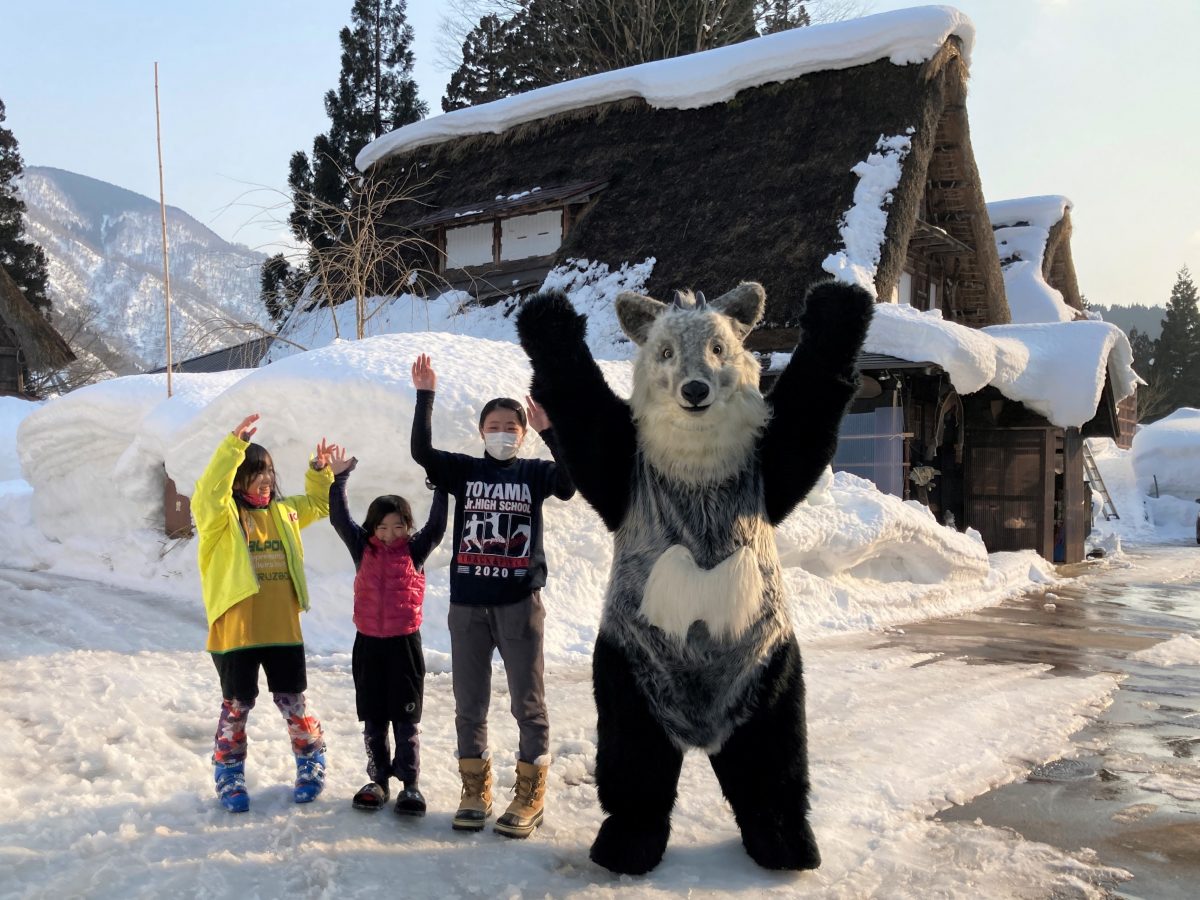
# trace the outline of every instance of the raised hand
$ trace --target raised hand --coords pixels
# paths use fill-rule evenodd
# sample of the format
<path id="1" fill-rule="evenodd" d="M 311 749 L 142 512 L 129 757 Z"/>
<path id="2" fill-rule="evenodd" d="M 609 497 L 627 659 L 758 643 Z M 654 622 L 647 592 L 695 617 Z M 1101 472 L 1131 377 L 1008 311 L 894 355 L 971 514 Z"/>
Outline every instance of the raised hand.
<path id="1" fill-rule="evenodd" d="M 249 442 L 250 438 L 256 433 L 257 428 L 251 426 L 260 418 L 259 414 L 251 414 L 247 416 L 233 429 L 232 434 L 240 438 L 241 440 Z"/>
<path id="2" fill-rule="evenodd" d="M 313 467 L 318 470 L 323 468 L 329 464 L 332 454 L 337 448 L 337 444 L 328 444 L 325 438 L 322 438 L 320 442 L 316 445 L 315 458 L 313 463 Z"/>
<path id="3" fill-rule="evenodd" d="M 328 461 L 332 471 L 335 476 L 339 475 L 351 468 L 356 461 L 355 457 L 347 457 L 347 452 L 345 448 L 339 445 L 332 445 L 332 450 Z"/>
<path id="4" fill-rule="evenodd" d="M 416 362 L 412 365 L 412 375 L 414 386 L 417 390 L 436 390 L 436 374 L 432 366 L 431 359 L 428 355 L 423 353 L 418 355 Z"/>
<path id="5" fill-rule="evenodd" d="M 540 432 L 551 427 L 551 422 L 546 412 L 531 396 L 526 395 L 526 408 L 528 423 L 535 431 Z"/>

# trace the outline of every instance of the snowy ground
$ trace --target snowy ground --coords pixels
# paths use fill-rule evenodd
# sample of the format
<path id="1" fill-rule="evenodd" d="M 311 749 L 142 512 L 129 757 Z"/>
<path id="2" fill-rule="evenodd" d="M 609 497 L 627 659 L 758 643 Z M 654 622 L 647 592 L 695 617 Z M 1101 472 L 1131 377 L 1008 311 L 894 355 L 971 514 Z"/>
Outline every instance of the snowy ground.
<path id="1" fill-rule="evenodd" d="M 350 505 L 359 517 L 375 494 L 398 491 L 424 516 L 428 494 L 406 452 L 413 397 L 408 368 L 418 351 L 432 353 L 439 377 L 434 441 L 443 448 L 479 453 L 474 420 L 484 400 L 499 392 L 521 397 L 530 375 L 502 308 L 484 318 L 438 320 L 445 331 L 383 334 L 348 344 L 314 332 L 314 349 L 249 372 L 177 377 L 169 401 L 160 376 L 136 376 L 86 388 L 41 406 L 0 402 L 0 595 L 0 708 L 11 711 L 10 760 L 0 792 L 0 896 L 309 896 L 373 894 L 390 885 L 416 896 L 777 895 L 827 897 L 976 897 L 1091 896 L 1120 873 L 995 828 L 932 822 L 931 814 L 1020 777 L 1033 766 L 1069 751 L 1069 738 L 1110 701 L 1115 677 L 1048 678 L 1040 665 L 985 666 L 901 649 L 847 649 L 846 636 L 976 609 L 1054 582 L 1054 571 L 1034 554 L 988 554 L 977 536 L 941 528 L 923 507 L 881 494 L 868 482 L 840 474 L 818 488 L 777 533 L 779 550 L 807 669 L 814 821 L 825 859 L 820 871 L 799 875 L 764 872 L 749 862 L 705 758 L 693 753 L 685 764 L 672 841 L 663 865 L 644 879 L 615 878 L 586 859 L 601 816 L 591 781 L 595 738 L 589 660 L 610 560 L 610 539 L 584 502 L 547 503 L 547 683 L 554 751 L 546 825 L 525 843 L 449 830 L 457 795 L 446 626 L 448 541 L 430 560 L 424 633 L 428 668 L 422 784 L 432 808 L 419 823 L 353 811 L 348 797 L 366 779 L 349 666 L 352 565 L 324 522 L 304 532 L 314 610 L 304 618 L 312 708 L 325 724 L 331 769 L 328 791 L 309 808 L 290 804 L 291 765 L 283 725 L 265 698 L 250 720 L 252 812 L 231 818 L 214 803 L 208 759 L 219 697 L 205 641 L 193 543 L 161 537 L 163 471 L 187 493 L 219 438 L 247 412 L 261 412 L 259 438 L 273 453 L 285 487 L 295 488 L 311 447 L 321 436 L 345 443 L 363 461 L 351 480 Z M 1114 450 L 1097 453 L 1124 517 L 1098 536 L 1115 568 L 1124 565 L 1120 544 L 1177 534 L 1143 515 L 1129 459 Z M 492 741 L 502 799 L 511 785 L 515 733 L 499 668 L 494 685 Z M 580 307 L 602 308 L 645 273 L 582 271 L 568 287 Z M 599 315 L 591 344 L 616 391 L 629 391 L 628 350 Z M 1193 649 L 1182 641 L 1164 652 L 1186 659 Z M 528 453 L 547 453 L 534 439 Z"/>
<path id="2" fill-rule="evenodd" d="M 241 896 L 369 895 L 392 883 L 411 896 L 549 896 L 771 894 L 819 897 L 1084 895 L 1101 872 L 1086 863 L 996 829 L 930 823 L 933 812 L 1018 777 L 1032 764 L 1061 755 L 1072 733 L 1105 704 L 1113 678 L 1048 679 L 1040 666 L 979 666 L 902 651 L 844 652 L 816 641 L 806 647 L 815 824 L 826 860 L 818 872 L 798 876 L 762 872 L 746 857 L 713 776 L 701 754 L 687 757 L 671 846 L 661 867 L 644 879 L 617 878 L 589 863 L 586 851 L 602 817 L 591 784 L 595 716 L 586 661 L 548 667 L 554 760 L 547 823 L 529 842 L 517 843 L 492 834 L 462 835 L 448 828 L 457 794 L 449 675 L 428 678 L 423 740 L 423 782 L 432 813 L 416 823 L 350 809 L 349 797 L 365 778 L 347 654 L 319 655 L 310 662 L 310 703 L 325 724 L 331 768 L 327 793 L 309 808 L 290 803 L 290 760 L 283 726 L 268 701 L 250 719 L 252 812 L 231 818 L 212 799 L 209 754 L 217 700 L 210 663 L 200 651 L 205 629 L 196 604 L 54 575 L 6 570 L 0 572 L 0 697 L 15 724 L 6 786 L 0 792 L 0 853 L 6 872 L 4 896 L 122 895 Z M 499 678 L 491 717 L 496 758 L 511 759 L 516 737 Z M 502 797 L 513 782 L 510 769 L 498 768 Z"/>

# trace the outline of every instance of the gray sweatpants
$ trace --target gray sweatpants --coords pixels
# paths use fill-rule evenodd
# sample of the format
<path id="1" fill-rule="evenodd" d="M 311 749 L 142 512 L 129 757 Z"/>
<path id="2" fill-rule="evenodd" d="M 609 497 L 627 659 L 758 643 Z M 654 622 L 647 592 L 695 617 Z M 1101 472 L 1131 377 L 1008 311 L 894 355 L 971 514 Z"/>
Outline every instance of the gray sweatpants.
<path id="1" fill-rule="evenodd" d="M 499 606 L 474 606 L 450 603 L 448 617 L 452 656 L 452 682 L 456 708 L 455 719 L 459 758 L 482 758 L 487 748 L 487 720 L 490 701 L 493 649 L 498 649 L 505 666 L 513 715 L 519 727 L 519 759 L 530 764 L 549 752 L 549 732 L 544 690 L 543 647 L 545 613 L 538 591 L 514 604 Z"/>

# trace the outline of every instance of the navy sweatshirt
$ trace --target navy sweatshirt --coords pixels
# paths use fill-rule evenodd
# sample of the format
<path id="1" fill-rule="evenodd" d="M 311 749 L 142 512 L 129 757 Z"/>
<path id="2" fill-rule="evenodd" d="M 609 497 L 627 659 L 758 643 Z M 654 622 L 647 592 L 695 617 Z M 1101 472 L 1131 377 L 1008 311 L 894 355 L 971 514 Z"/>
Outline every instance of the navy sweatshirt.
<path id="1" fill-rule="evenodd" d="M 568 501 L 576 491 L 564 466 L 546 460 L 514 458 L 503 462 L 488 455 L 477 457 L 437 450 L 432 447 L 433 391 L 418 390 L 410 445 L 413 459 L 424 467 L 431 481 L 456 498 L 452 538 L 454 542 L 450 584 L 450 602 L 467 605 L 494 606 L 519 602 L 545 585 L 547 570 L 542 541 L 542 504 L 549 495 Z M 552 429 L 539 433 L 557 459 L 557 448 Z"/>

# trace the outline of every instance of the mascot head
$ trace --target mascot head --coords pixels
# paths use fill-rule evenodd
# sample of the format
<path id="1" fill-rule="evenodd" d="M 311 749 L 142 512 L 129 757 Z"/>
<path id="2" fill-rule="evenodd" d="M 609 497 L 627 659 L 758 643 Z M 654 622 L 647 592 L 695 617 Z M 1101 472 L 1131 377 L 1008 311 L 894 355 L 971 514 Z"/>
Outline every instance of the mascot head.
<path id="1" fill-rule="evenodd" d="M 743 340 L 763 315 L 766 294 L 758 283 L 745 282 L 713 302 L 706 302 L 702 293 L 677 293 L 671 305 L 627 291 L 616 298 L 617 315 L 623 332 L 638 345 L 631 404 L 642 449 L 651 465 L 673 479 L 696 484 L 725 480 L 748 464 L 756 441 L 768 418 L 767 406 L 758 388 L 760 368 L 753 354 L 743 348 Z"/>

